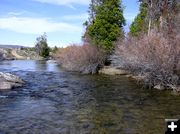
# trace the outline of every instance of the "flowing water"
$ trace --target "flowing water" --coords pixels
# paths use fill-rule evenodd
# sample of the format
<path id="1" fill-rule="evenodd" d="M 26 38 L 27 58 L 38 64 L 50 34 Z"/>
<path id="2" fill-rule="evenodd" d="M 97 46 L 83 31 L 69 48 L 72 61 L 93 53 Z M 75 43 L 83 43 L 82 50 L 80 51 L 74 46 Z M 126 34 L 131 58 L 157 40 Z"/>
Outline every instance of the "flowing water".
<path id="1" fill-rule="evenodd" d="M 66 72 L 61 69 L 54 63 L 43 61 L 20 61 L 6 61 L 0 62 L 0 71 L 7 72 L 11 72 L 18 75 L 26 81 L 26 85 L 24 87 L 15 89 L 10 91 L 0 91 L 0 134 L 163 134 L 165 130 L 165 123 L 164 119 L 169 118 L 180 118 L 180 96 L 171 94 L 171 91 L 162 91 L 143 89 L 137 86 L 135 82 L 123 76 L 90 75 L 82 75 L 70 72 Z"/>

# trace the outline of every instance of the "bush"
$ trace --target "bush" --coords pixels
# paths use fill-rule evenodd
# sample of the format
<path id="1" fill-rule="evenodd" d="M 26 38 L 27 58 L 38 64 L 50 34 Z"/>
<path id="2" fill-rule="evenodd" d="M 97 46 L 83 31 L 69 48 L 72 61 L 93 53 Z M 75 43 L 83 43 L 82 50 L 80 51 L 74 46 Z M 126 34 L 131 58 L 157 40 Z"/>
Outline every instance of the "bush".
<path id="1" fill-rule="evenodd" d="M 180 83 L 180 76 L 178 72 L 180 71 L 180 34 L 176 35 L 173 36 L 173 38 L 167 37 L 163 34 L 156 31 L 152 31 L 149 36 L 145 35 L 140 38 L 130 38 L 122 42 L 119 42 L 118 46 L 115 53 L 115 58 L 116 56 L 118 60 L 113 61 L 121 67 L 131 71 L 131 72 L 145 76 L 145 83 L 152 87 L 156 85 L 161 85 L 165 87 L 167 87 L 171 85 L 179 85 Z"/>
<path id="2" fill-rule="evenodd" d="M 64 68 L 70 71 L 77 71 L 82 73 L 91 74 L 97 73 L 99 67 L 103 65 L 105 59 L 104 56 L 103 52 L 102 52 L 96 47 L 91 45 L 87 45 L 79 46 L 73 45 L 66 48 L 62 48 L 57 51 L 56 58 L 60 65 Z"/>

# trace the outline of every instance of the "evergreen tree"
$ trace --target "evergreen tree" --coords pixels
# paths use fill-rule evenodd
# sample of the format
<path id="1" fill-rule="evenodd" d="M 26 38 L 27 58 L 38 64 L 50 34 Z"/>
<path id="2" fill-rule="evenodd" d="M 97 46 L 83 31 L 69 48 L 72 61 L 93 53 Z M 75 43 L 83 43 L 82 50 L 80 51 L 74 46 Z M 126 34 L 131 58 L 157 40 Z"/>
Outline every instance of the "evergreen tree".
<path id="1" fill-rule="evenodd" d="M 53 53 L 56 53 L 58 51 L 58 47 L 56 45 L 52 50 Z"/>
<path id="2" fill-rule="evenodd" d="M 135 36 L 137 36 L 142 33 L 146 33 L 148 30 L 148 23 L 147 19 L 148 13 L 148 7 L 147 3 L 141 2 L 140 7 L 140 12 L 135 18 L 133 22 L 130 27 L 130 35 Z"/>
<path id="3" fill-rule="evenodd" d="M 137 16 L 132 24 L 131 23 L 130 30 L 130 35 L 137 36 L 141 33 L 149 33 L 151 29 L 156 28 L 162 29 L 167 31 L 172 34 L 172 30 L 175 25 L 174 26 L 174 22 L 176 22 L 176 20 L 178 12 L 178 2 L 179 4 L 178 0 L 139 0 L 140 3 L 141 1 L 140 8 L 140 12 Z"/>
<path id="4" fill-rule="evenodd" d="M 100 1 L 98 0 L 91 0 L 91 2 L 89 6 L 89 12 L 88 10 L 89 16 L 89 23 L 92 23 L 95 18 L 97 12 L 97 8 L 99 4 Z"/>
<path id="5" fill-rule="evenodd" d="M 118 37 L 123 36 L 124 34 L 123 29 L 123 25 L 125 25 L 125 20 L 123 14 L 123 9 L 120 0 L 95 0 L 95 1 L 92 0 L 90 6 L 90 16 L 89 23 L 86 29 L 87 30 L 85 34 L 87 38 L 87 35 L 90 39 L 91 43 L 95 44 L 104 49 L 108 52 L 111 52 L 115 46 L 114 45 L 115 41 L 117 41 Z"/>
<path id="6" fill-rule="evenodd" d="M 37 41 L 35 47 L 36 52 L 41 56 L 45 58 L 49 56 L 50 49 L 49 48 L 47 42 L 47 36 L 45 32 L 44 34 L 37 38 L 36 41 Z"/>
<path id="7" fill-rule="evenodd" d="M 89 5 L 89 9 L 88 12 L 89 16 L 88 20 L 83 23 L 83 27 L 84 26 L 86 30 L 83 36 L 82 37 L 83 41 L 87 43 L 88 43 L 92 42 L 90 41 L 90 37 L 88 33 L 88 29 L 91 24 L 92 26 L 92 22 L 93 24 L 97 13 L 97 10 L 100 4 L 102 4 L 102 1 L 104 0 L 91 0 Z"/>

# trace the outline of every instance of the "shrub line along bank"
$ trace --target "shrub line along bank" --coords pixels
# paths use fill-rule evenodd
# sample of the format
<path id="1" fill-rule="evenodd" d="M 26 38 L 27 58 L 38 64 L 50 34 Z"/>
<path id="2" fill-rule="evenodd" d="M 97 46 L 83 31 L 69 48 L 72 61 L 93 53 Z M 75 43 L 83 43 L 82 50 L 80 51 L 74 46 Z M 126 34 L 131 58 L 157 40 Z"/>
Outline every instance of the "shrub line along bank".
<path id="1" fill-rule="evenodd" d="M 113 54 L 114 58 L 111 61 L 112 66 L 117 68 L 119 67 L 125 70 L 136 76 L 142 76 L 144 85 L 148 85 L 149 88 L 153 88 L 166 89 L 170 88 L 174 90 L 179 90 L 180 84 L 180 36 L 180 21 L 180 2 L 177 0 L 155 0 L 151 1 L 147 0 L 139 0 L 140 4 L 140 11 L 139 13 L 130 27 L 130 31 L 126 39 L 123 28 L 125 21 L 123 14 L 122 0 L 91 0 L 89 8 L 89 19 L 84 24 L 86 30 L 82 40 L 90 45 L 76 46 L 71 46 L 67 48 L 59 50 L 57 55 L 59 63 L 68 70 L 74 71 L 78 71 L 82 73 L 95 73 L 107 63 L 107 59 Z M 118 72 L 109 68 L 110 73 Z"/>
<path id="2" fill-rule="evenodd" d="M 59 49 L 57 53 L 57 59 L 58 63 L 68 70 L 72 71 L 76 71 L 87 74 L 92 74 L 97 73 L 100 68 L 99 73 L 112 74 L 127 74 L 133 78 L 134 78 L 140 82 L 143 82 L 146 87 L 160 89 L 160 90 L 165 89 L 172 89 L 175 91 L 179 91 L 180 85 L 179 71 L 180 69 L 180 46 L 179 48 L 180 37 L 179 35 L 174 38 L 173 42 L 168 38 L 163 34 L 156 31 L 152 31 L 149 36 L 145 35 L 140 38 L 142 39 L 136 38 L 130 38 L 121 42 L 119 42 L 111 59 L 111 66 L 103 68 L 106 58 L 105 54 L 101 51 L 95 46 L 91 45 L 75 46 L 70 46 L 66 48 Z"/>

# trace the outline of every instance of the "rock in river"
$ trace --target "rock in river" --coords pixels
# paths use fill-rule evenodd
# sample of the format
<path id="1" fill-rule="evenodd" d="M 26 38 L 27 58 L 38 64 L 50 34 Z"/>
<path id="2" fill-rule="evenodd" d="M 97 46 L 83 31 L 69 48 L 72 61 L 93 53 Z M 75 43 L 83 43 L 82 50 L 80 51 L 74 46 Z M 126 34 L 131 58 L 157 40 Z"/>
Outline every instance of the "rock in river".
<path id="1" fill-rule="evenodd" d="M 122 69 L 108 66 L 106 66 L 100 70 L 99 71 L 100 74 L 115 75 L 126 75 L 129 73 L 127 71 Z"/>
<path id="2" fill-rule="evenodd" d="M 23 86 L 23 85 L 25 82 L 19 77 L 15 75 L 8 73 L 6 73 L 0 72 L 0 90 L 3 90 L 8 89 L 6 90 L 10 89 Z"/>

